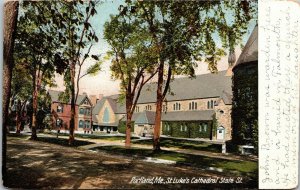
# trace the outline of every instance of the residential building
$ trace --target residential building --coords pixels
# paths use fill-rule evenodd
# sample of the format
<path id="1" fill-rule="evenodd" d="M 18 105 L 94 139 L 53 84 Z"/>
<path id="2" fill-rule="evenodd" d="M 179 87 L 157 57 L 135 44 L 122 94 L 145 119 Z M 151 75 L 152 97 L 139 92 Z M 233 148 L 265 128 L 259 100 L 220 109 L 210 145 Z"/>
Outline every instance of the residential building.
<path id="1" fill-rule="evenodd" d="M 48 92 L 51 98 L 52 103 L 51 104 L 52 125 L 52 129 L 58 129 L 67 130 L 70 128 L 71 110 L 71 105 L 69 100 L 69 102 L 65 102 L 60 99 L 60 97 L 63 92 L 59 91 L 49 90 Z M 83 132 L 88 133 L 92 132 L 92 113 L 93 107 L 91 102 L 89 98 L 86 93 L 83 94 L 78 96 L 75 107 L 75 131 Z"/>

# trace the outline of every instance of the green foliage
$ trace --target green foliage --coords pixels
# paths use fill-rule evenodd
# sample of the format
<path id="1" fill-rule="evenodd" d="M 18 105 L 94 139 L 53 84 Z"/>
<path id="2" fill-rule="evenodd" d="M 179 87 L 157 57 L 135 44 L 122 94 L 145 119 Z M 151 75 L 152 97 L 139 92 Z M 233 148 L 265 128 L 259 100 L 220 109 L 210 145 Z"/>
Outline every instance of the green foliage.
<path id="1" fill-rule="evenodd" d="M 256 63 L 241 65 L 235 68 L 234 72 L 233 81 L 233 103 L 232 110 L 233 132 L 233 139 L 234 144 L 238 145 L 249 144 L 254 145 L 257 154 L 258 130 L 258 126 L 257 122 L 258 118 L 258 66 L 256 61 Z"/>
<path id="2" fill-rule="evenodd" d="M 119 124 L 118 128 L 118 132 L 121 133 L 125 134 L 126 132 L 126 122 L 124 121 L 120 121 Z M 134 123 L 132 120 L 131 128 L 131 132 L 134 132 Z"/>
<path id="3" fill-rule="evenodd" d="M 234 50 L 235 46 L 241 42 L 242 37 L 247 31 L 249 20 L 257 20 L 257 2 L 253 1 L 196 1 L 192 3 L 188 3 L 184 1 L 128 1 L 126 6 L 120 6 L 121 14 L 137 18 L 147 27 L 152 36 L 152 39 L 156 46 L 158 54 L 161 60 L 168 61 L 173 70 L 174 74 L 187 74 L 193 76 L 195 67 L 197 66 L 197 61 L 204 61 L 209 64 L 209 68 L 212 72 L 216 71 L 217 62 L 225 53 L 224 49 L 229 48 L 229 51 Z M 222 48 L 215 42 L 218 40 L 222 41 Z"/>
<path id="4" fill-rule="evenodd" d="M 216 118 L 216 114 L 213 115 L 212 126 L 212 137 L 216 137 L 217 134 L 216 134 L 218 126 L 218 122 Z"/>
<path id="5" fill-rule="evenodd" d="M 162 134 L 167 135 L 173 136 L 174 137 L 193 138 L 210 138 L 211 136 L 211 122 L 205 122 L 185 121 L 187 122 L 179 121 L 173 122 L 167 121 L 169 122 L 163 122 L 162 129 Z M 205 124 L 206 126 L 206 132 L 205 129 Z"/>

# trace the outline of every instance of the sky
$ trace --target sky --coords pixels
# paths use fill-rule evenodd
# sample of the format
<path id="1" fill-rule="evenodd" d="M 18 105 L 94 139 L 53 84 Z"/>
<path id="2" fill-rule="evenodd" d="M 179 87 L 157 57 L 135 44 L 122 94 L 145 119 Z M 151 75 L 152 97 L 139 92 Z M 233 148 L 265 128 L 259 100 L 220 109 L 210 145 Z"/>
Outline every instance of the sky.
<path id="1" fill-rule="evenodd" d="M 101 67 L 101 71 L 95 76 L 87 76 L 83 77 L 80 81 L 80 94 L 84 92 L 90 95 L 99 95 L 101 94 L 105 96 L 111 95 L 119 93 L 119 85 L 120 81 L 111 78 L 110 65 L 110 61 L 104 61 Z M 97 8 L 97 13 L 91 20 L 91 24 L 94 29 L 99 40 L 91 49 L 91 54 L 100 55 L 100 59 L 104 57 L 106 53 L 109 49 L 109 45 L 107 43 L 103 38 L 104 23 L 109 20 L 111 14 L 117 14 L 119 5 L 124 4 L 124 1 L 119 0 L 115 1 L 111 0 L 104 0 Z M 217 67 L 219 71 L 226 70 L 228 67 L 228 59 L 225 55 L 218 63 Z M 199 63 L 197 68 L 195 70 L 197 75 L 202 74 L 209 73 L 206 63 Z M 57 90 L 64 90 L 63 77 L 57 74 L 56 75 L 55 79 L 58 87 L 54 88 L 50 89 Z M 243 43 L 245 44 L 255 25 L 255 22 L 250 23 L 248 33 L 244 36 Z M 88 58 L 83 67 L 83 72 L 91 65 L 96 61 Z M 236 49 L 236 54 L 237 60 L 241 50 L 238 46 Z"/>

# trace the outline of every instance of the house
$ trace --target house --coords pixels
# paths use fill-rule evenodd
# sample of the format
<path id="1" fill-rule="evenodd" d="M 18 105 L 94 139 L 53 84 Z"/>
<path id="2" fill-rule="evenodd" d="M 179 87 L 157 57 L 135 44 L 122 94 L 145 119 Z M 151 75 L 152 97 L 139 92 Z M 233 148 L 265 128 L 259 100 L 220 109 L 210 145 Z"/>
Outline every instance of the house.
<path id="1" fill-rule="evenodd" d="M 60 91 L 50 90 L 48 92 L 51 98 L 51 111 L 52 129 L 58 129 L 68 130 L 70 126 L 71 112 L 71 106 L 70 101 L 66 103 L 65 101 L 61 100 L 60 96 L 64 93 Z M 92 132 L 92 114 L 93 106 L 90 99 L 89 98 L 86 93 L 83 94 L 78 96 L 75 107 L 75 131 L 82 132 L 88 132 L 86 133 Z"/>
<path id="2" fill-rule="evenodd" d="M 258 139 L 258 73 L 258 27 L 256 26 L 253 31 L 248 40 L 237 62 L 233 68 L 233 99 L 232 118 L 233 124 L 232 126 L 233 130 L 233 136 L 232 140 L 235 145 L 245 145 L 248 147 L 257 147 Z"/>
<path id="3" fill-rule="evenodd" d="M 221 71 L 216 74 L 207 74 L 199 75 L 194 78 L 175 78 L 170 84 L 171 93 L 166 94 L 166 100 L 163 105 L 162 122 L 161 134 L 175 137 L 196 138 L 206 138 L 216 140 L 231 140 L 231 109 L 232 105 L 231 76 L 226 75 L 227 71 Z M 97 103 L 93 111 L 93 121 L 97 122 L 96 130 L 117 130 L 123 133 L 125 132 L 126 113 L 124 103 L 118 102 L 118 95 L 105 97 Z M 153 82 L 144 86 L 142 90 L 134 113 L 132 119 L 133 123 L 132 132 L 137 135 L 152 135 L 154 127 L 156 104 L 156 89 L 157 85 Z"/>

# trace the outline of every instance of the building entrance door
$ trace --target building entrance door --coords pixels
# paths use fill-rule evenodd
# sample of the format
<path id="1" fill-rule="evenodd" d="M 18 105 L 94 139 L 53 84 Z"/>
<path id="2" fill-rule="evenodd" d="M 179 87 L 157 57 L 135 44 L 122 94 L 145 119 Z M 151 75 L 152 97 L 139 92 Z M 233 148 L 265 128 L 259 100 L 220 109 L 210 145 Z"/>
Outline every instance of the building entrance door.
<path id="1" fill-rule="evenodd" d="M 225 128 L 223 126 L 219 126 L 221 127 L 218 127 L 217 132 L 217 140 L 224 140 L 225 138 Z"/>

